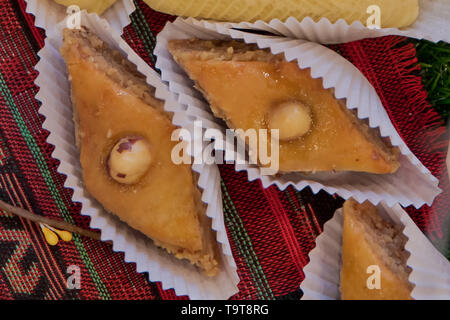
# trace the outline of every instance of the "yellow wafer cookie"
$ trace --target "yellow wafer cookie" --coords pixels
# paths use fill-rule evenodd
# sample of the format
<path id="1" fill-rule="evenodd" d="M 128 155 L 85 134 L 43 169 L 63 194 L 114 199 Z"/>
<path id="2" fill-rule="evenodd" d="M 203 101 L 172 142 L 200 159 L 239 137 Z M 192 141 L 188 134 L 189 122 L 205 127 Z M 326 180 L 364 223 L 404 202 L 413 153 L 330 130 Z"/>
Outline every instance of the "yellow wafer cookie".
<path id="1" fill-rule="evenodd" d="M 218 0 L 144 0 L 149 6 L 156 10 L 173 15 L 234 22 L 248 21 L 253 22 L 258 20 L 269 21 L 276 18 L 283 21 L 292 16 L 300 20 L 306 17 L 310 17 L 316 21 L 323 17 L 327 18 L 333 23 L 341 18 L 350 23 L 360 21 L 365 25 L 370 15 L 366 12 L 369 6 L 376 5 L 381 9 L 381 27 L 391 27 L 400 28 L 412 25 L 417 18 L 419 11 L 419 0 L 232 0 L 228 1 Z"/>
<path id="2" fill-rule="evenodd" d="M 94 12 L 100 15 L 116 2 L 118 0 L 53 0 L 57 3 L 66 6 L 75 5 L 79 6 L 82 10 L 85 9 L 89 12 L 93 13 Z"/>

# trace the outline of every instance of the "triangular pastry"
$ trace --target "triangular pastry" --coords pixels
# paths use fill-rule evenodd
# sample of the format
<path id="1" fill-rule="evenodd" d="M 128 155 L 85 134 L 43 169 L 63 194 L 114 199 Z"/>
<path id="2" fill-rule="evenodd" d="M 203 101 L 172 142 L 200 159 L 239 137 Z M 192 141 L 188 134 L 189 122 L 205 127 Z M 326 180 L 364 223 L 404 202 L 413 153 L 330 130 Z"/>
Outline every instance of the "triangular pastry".
<path id="1" fill-rule="evenodd" d="M 391 146 L 386 140 L 381 138 L 377 130 L 372 129 L 347 108 L 344 101 L 336 99 L 332 91 L 324 89 L 321 80 L 312 78 L 309 70 L 301 70 L 296 62 L 287 62 L 282 54 L 274 55 L 253 45 L 249 45 L 236 41 L 212 41 L 192 39 L 169 41 L 168 47 L 175 60 L 186 72 L 209 102 L 214 115 L 225 120 L 231 129 L 279 129 L 280 138 L 279 161 L 279 172 L 355 171 L 382 174 L 393 173 L 399 168 L 398 149 Z"/>
<path id="2" fill-rule="evenodd" d="M 411 300 L 412 285 L 408 280 L 411 270 L 406 263 L 410 254 L 404 249 L 407 239 L 398 227 L 393 225 L 381 217 L 376 207 L 368 202 L 361 204 L 352 199 L 345 202 L 343 208 L 344 223 L 343 228 L 342 263 L 340 284 L 341 296 L 342 300 Z M 378 285 L 376 279 L 371 277 L 380 275 Z"/>
<path id="3" fill-rule="evenodd" d="M 155 243 L 181 259 L 185 258 L 202 269 L 209 275 L 217 275 L 219 268 L 216 240 L 197 186 L 197 181 L 189 165 L 176 165 L 171 159 L 171 152 L 176 143 L 171 140 L 172 132 L 177 128 L 172 125 L 170 115 L 163 110 L 163 102 L 153 97 L 154 89 L 146 84 L 145 77 L 138 73 L 135 66 L 129 62 L 118 52 L 111 49 L 101 40 L 87 29 L 77 30 L 65 29 L 64 34 L 64 42 L 61 52 L 66 62 L 71 82 L 77 145 L 79 146 L 83 180 L 87 191 L 109 211 L 134 228 L 153 239 Z"/>

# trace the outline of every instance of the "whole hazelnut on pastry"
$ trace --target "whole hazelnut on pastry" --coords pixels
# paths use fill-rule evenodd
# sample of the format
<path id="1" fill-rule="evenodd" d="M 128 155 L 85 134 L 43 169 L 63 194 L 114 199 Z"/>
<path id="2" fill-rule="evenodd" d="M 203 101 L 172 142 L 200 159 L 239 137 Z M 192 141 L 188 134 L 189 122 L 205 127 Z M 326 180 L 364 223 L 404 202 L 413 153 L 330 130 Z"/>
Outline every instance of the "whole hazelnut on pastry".
<path id="1" fill-rule="evenodd" d="M 312 126 L 312 120 L 310 108 L 306 105 L 298 101 L 292 101 L 283 103 L 272 109 L 268 116 L 268 124 L 270 129 L 279 129 L 279 138 L 283 141 L 292 140 L 303 136 L 309 132 Z"/>
<path id="2" fill-rule="evenodd" d="M 112 178 L 116 181 L 123 184 L 135 184 L 141 179 L 148 170 L 152 161 L 152 156 L 149 144 L 143 137 L 127 137 L 121 139 L 115 144 L 110 153 L 107 162 L 109 173 Z"/>

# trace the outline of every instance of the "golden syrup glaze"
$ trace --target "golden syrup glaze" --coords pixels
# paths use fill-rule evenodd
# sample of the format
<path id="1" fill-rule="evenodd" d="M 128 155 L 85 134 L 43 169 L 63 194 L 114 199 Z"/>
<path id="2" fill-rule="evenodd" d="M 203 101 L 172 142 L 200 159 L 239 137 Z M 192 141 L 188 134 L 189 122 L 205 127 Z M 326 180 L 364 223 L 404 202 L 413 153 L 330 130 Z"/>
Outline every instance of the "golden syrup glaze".
<path id="1" fill-rule="evenodd" d="M 81 141 L 81 163 L 84 183 L 89 193 L 95 198 L 109 211 L 115 214 L 132 227 L 158 241 L 192 251 L 202 250 L 201 232 L 194 201 L 194 189 L 192 173 L 189 165 L 175 165 L 171 159 L 171 151 L 177 142 L 171 142 L 171 135 L 175 128 L 168 117 L 120 87 L 87 61 L 68 65 L 72 81 L 72 94 L 75 98 Z M 116 182 L 110 177 L 106 164 L 108 156 L 115 143 L 122 138 L 129 136 L 141 136 L 149 143 L 153 159 L 149 169 L 137 184 L 127 185 Z"/>
<path id="2" fill-rule="evenodd" d="M 214 112 L 222 117 L 235 128 L 246 130 L 251 128 L 258 129 L 268 129 L 267 117 L 273 109 L 281 104 L 292 101 L 298 101 L 308 106 L 311 110 L 312 126 L 310 132 L 294 140 L 288 141 L 280 141 L 280 171 L 285 172 L 299 171 L 306 172 L 329 171 L 357 171 L 381 174 L 394 172 L 399 167 L 383 157 L 383 153 L 360 129 L 354 119 L 350 118 L 331 91 L 324 89 L 320 79 L 312 79 L 308 70 L 300 70 L 296 62 L 276 61 L 226 61 L 189 59 L 189 55 L 181 55 L 178 60 L 208 99 Z"/>

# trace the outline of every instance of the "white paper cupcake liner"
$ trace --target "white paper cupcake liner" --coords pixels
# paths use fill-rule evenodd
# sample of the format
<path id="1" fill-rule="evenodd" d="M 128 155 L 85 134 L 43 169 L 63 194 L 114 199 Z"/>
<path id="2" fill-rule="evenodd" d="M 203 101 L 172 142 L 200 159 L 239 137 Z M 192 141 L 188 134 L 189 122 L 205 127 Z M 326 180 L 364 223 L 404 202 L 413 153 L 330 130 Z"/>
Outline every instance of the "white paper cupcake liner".
<path id="1" fill-rule="evenodd" d="M 372 29 L 368 28 L 360 22 L 355 22 L 349 25 L 345 20 L 341 19 L 335 23 L 331 23 L 326 17 L 316 22 L 312 19 L 308 17 L 300 21 L 293 17 L 289 18 L 285 21 L 275 19 L 269 22 L 259 21 L 253 23 L 247 22 L 236 23 L 199 21 L 194 19 L 191 21 L 198 23 L 204 23 L 217 24 L 218 28 L 228 29 L 230 28 L 254 30 L 263 30 L 277 35 L 306 40 L 326 44 L 349 42 L 366 38 L 371 38 L 389 35 L 400 35 L 420 39 L 426 39 L 434 42 L 443 41 L 450 42 L 450 2 L 447 0 L 420 0 L 420 10 L 419 17 L 413 25 L 407 28 L 399 29 L 394 28 Z"/>
<path id="2" fill-rule="evenodd" d="M 89 196 L 83 187 L 81 169 L 79 162 L 79 153 L 75 145 L 73 116 L 70 98 L 70 86 L 67 76 L 66 65 L 59 52 L 62 42 L 62 30 L 66 24 L 60 23 L 52 29 L 46 40 L 45 47 L 38 53 L 40 60 L 36 67 L 40 74 L 35 82 L 40 88 L 36 98 L 42 102 L 40 113 L 47 117 L 42 126 L 50 132 L 48 142 L 56 147 L 52 156 L 60 161 L 58 171 L 67 176 L 65 186 L 74 190 L 72 200 L 82 204 L 82 214 L 91 216 L 91 227 L 100 229 L 102 241 L 112 241 L 114 251 L 125 252 L 125 261 L 136 263 L 138 272 L 148 272 L 151 281 L 161 281 L 164 289 L 174 288 L 177 295 L 187 295 L 193 299 L 227 299 L 238 291 L 237 286 L 239 280 L 224 224 L 220 183 L 220 175 L 216 165 L 195 165 L 192 169 L 199 174 L 199 187 L 203 190 L 202 199 L 207 205 L 207 214 L 212 220 L 212 227 L 216 232 L 221 254 L 222 264 L 220 275 L 212 278 L 205 276 L 200 270 L 184 260 L 179 260 L 154 245 L 151 240 L 128 226 L 112 215 L 105 212 L 99 204 Z M 177 104 L 166 86 L 160 79 L 157 73 L 153 70 L 121 39 L 120 34 L 112 29 L 106 20 L 100 18 L 96 15 L 83 13 L 82 18 L 83 25 L 88 27 L 102 39 L 113 47 L 123 52 L 131 62 L 137 65 L 139 71 L 147 76 L 147 82 L 156 89 L 157 97 L 164 100 L 166 110 L 177 109 Z M 175 113 L 174 118 L 179 118 Z"/>
<path id="3" fill-rule="evenodd" d="M 407 264 L 412 270 L 409 276 L 409 280 L 414 286 L 411 295 L 415 300 L 450 300 L 450 263 L 431 243 L 416 225 L 406 212 L 398 205 L 391 208 L 385 204 L 378 205 L 381 215 L 403 229 L 403 233 L 408 239 L 405 248 L 410 254 Z M 305 278 L 300 287 L 304 294 L 302 300 L 336 300 L 341 298 L 339 287 L 340 281 L 342 242 L 343 222 L 342 209 L 338 209 L 331 220 L 325 224 L 323 232 L 316 240 L 316 247 L 309 253 L 310 263 L 303 268 Z"/>
<path id="4" fill-rule="evenodd" d="M 236 164 L 236 170 L 247 170 L 249 180 L 261 179 L 264 188 L 275 183 L 282 191 L 290 185 L 300 190 L 308 186 L 316 193 L 323 189 L 331 194 L 337 194 L 346 199 L 352 197 L 361 202 L 368 200 L 376 205 L 382 201 L 391 206 L 397 203 L 407 206 L 412 205 L 418 208 L 425 204 L 430 204 L 441 191 L 438 187 L 438 181 L 420 162 L 408 148 L 395 129 L 374 88 L 355 66 L 333 51 L 319 44 L 306 41 L 273 36 L 263 36 L 230 29 L 218 30 L 217 25 L 205 23 L 196 25 L 182 19 L 178 19 L 173 23 L 168 23 L 164 29 L 158 36 L 155 51 L 157 58 L 156 66 L 161 70 L 162 79 L 168 82 L 170 90 L 174 93 L 180 103 L 180 112 L 185 112 L 194 120 L 201 120 L 204 128 L 223 128 L 220 123 L 213 117 L 208 104 L 199 92 L 193 88 L 193 83 L 185 73 L 176 63 L 167 49 L 167 42 L 172 39 L 200 38 L 205 39 L 242 39 L 248 43 L 255 43 L 261 48 L 270 48 L 273 54 L 284 53 L 288 61 L 297 60 L 301 69 L 310 68 L 312 78 L 322 78 L 324 87 L 334 89 L 336 98 L 345 99 L 348 109 L 356 109 L 360 119 L 367 119 L 371 128 L 378 128 L 382 137 L 389 137 L 392 144 L 400 149 L 401 153 L 400 159 L 401 167 L 395 174 L 380 175 L 352 172 L 304 174 L 296 173 L 265 177 L 257 166 Z"/>
<path id="5" fill-rule="evenodd" d="M 65 6 L 58 4 L 52 0 L 26 0 L 27 4 L 26 11 L 27 12 L 35 16 L 35 25 L 46 30 L 48 32 L 52 30 L 56 25 L 67 17 L 67 9 Z M 122 33 L 123 28 L 131 23 L 129 16 L 136 10 L 133 0 L 117 0 L 117 2 L 109 8 L 102 14 L 102 18 L 106 19 L 114 30 L 120 33 Z"/>

